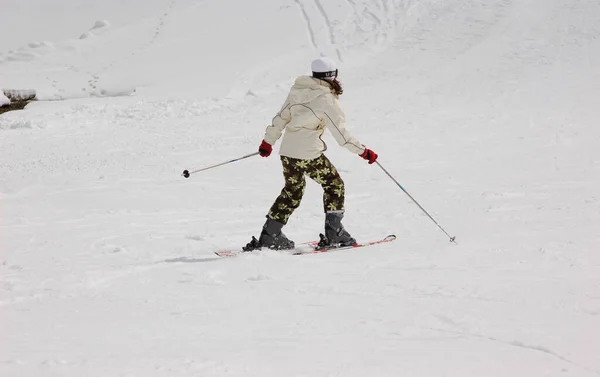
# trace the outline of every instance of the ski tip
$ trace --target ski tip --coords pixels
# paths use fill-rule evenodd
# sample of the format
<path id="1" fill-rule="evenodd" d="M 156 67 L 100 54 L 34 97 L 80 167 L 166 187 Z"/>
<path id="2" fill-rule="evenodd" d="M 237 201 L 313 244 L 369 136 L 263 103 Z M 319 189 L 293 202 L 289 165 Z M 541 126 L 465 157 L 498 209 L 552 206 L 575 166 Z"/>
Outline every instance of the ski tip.
<path id="1" fill-rule="evenodd" d="M 237 255 L 237 253 L 232 251 L 216 251 L 213 253 L 220 257 L 232 257 L 236 255 Z"/>
<path id="2" fill-rule="evenodd" d="M 389 241 L 395 240 L 397 238 L 396 235 L 395 235 L 391 234 L 393 235 L 388 235 L 388 236 L 384 238 L 384 240 Z"/>

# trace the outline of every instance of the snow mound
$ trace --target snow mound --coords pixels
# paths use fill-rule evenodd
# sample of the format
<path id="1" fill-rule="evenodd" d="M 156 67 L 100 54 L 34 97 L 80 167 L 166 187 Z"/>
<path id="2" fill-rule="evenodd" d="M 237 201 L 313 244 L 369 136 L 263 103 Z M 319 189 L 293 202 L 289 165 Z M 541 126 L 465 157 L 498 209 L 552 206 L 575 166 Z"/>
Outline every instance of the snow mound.
<path id="1" fill-rule="evenodd" d="M 0 132 L 4 131 L 31 130 L 40 130 L 47 129 L 48 123 L 46 119 L 42 116 L 35 117 L 35 115 L 42 113 L 28 110 L 27 111 L 17 110 L 8 112 L 4 114 L 0 115 Z M 60 124 L 60 122 L 56 122 L 56 124 Z"/>
<path id="2" fill-rule="evenodd" d="M 94 33 L 92 33 L 93 30 L 106 29 L 110 27 L 110 23 L 108 21 L 104 20 L 100 20 L 95 22 L 93 26 L 87 31 L 80 35 L 79 39 L 87 39 L 96 36 Z"/>
<path id="3" fill-rule="evenodd" d="M 9 105 L 10 104 L 10 100 L 6 97 L 2 91 L 0 89 L 0 107 L 3 106 Z"/>
<path id="4" fill-rule="evenodd" d="M 44 128 L 36 125 L 35 126 L 33 121 L 24 119 L 12 119 L 8 116 L 3 116 L 5 117 L 0 117 L 0 130 L 10 130 L 25 129 Z"/>
<path id="5" fill-rule="evenodd" d="M 27 44 L 26 46 L 18 48 L 19 49 L 9 51 L 5 54 L 0 53 L 0 63 L 5 62 L 17 62 L 30 61 L 38 59 L 49 52 L 55 50 L 55 47 L 53 43 L 45 41 L 41 42 L 35 41 Z"/>
<path id="6" fill-rule="evenodd" d="M 99 20 L 97 21 L 96 21 L 92 28 L 89 30 L 92 30 L 101 28 L 105 28 L 110 27 L 110 23 L 108 21 L 104 20 Z"/>
<path id="7" fill-rule="evenodd" d="M 92 37 L 95 35 L 90 31 L 88 31 L 80 35 L 79 39 L 87 39 Z"/>
<path id="8" fill-rule="evenodd" d="M 50 42 L 46 42 L 32 42 L 28 44 L 28 47 L 37 49 L 38 48 L 52 48 L 55 46 Z"/>
<path id="9" fill-rule="evenodd" d="M 33 51 L 31 51 L 27 49 L 22 49 L 13 52 L 9 52 L 9 53 L 6 60 L 11 61 L 30 61 L 36 59 L 40 57 L 40 54 L 37 53 Z"/>

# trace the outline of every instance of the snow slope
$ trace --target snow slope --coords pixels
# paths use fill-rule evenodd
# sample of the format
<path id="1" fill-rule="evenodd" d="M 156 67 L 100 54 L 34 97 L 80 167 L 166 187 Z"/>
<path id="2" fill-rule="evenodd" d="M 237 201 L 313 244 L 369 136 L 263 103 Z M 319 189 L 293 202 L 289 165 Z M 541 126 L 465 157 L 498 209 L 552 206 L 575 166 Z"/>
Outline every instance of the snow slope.
<path id="1" fill-rule="evenodd" d="M 34 88 L 44 100 L 0 116 L 0 376 L 564 376 L 583 377 L 600 375 L 600 161 L 596 103 L 600 95 L 600 3 L 582 0 L 421 0 L 301 0 L 271 1 L 129 0 L 99 2 L 62 0 L 49 10 L 44 0 L 2 4 L 1 25 L 30 25 L 0 42 L 0 82 L 8 88 Z M 228 260 L 215 258 L 213 250 L 243 245 L 260 230 L 267 210 L 282 187 L 278 157 L 248 159 L 182 179 L 180 173 L 254 152 L 296 75 L 308 73 L 309 61 L 321 53 L 338 60 L 345 91 L 342 99 L 352 133 L 380 155 L 380 163 L 459 241 L 455 246 L 380 169 L 336 146 L 330 136 L 328 156 L 340 170 L 347 186 L 346 228 L 361 241 L 396 233 L 396 242 L 366 249 L 297 257 L 266 251 Z M 310 181 L 303 203 L 284 230 L 296 242 L 314 239 L 323 227 L 319 187 Z"/>

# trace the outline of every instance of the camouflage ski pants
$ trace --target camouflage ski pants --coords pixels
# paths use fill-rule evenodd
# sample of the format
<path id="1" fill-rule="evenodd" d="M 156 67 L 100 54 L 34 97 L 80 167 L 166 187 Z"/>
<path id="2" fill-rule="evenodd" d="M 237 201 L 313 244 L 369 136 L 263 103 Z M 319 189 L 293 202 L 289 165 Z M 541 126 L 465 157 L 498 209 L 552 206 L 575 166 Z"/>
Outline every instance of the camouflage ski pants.
<path id="1" fill-rule="evenodd" d="M 344 209 L 344 200 L 345 190 L 344 183 L 336 169 L 323 154 L 320 157 L 310 160 L 297 159 L 281 156 L 285 185 L 277 199 L 276 199 L 269 212 L 269 217 L 281 223 L 286 224 L 289 218 L 294 211 L 299 206 L 306 187 L 305 175 L 307 175 L 316 182 L 322 186 L 324 192 L 323 197 L 324 211 L 340 211 Z"/>

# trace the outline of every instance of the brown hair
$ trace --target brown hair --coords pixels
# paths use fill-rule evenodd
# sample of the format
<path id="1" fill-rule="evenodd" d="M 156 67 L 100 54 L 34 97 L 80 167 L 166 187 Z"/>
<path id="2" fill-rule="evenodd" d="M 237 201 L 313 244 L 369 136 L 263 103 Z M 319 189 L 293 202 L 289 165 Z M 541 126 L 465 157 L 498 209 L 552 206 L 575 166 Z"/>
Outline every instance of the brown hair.
<path id="1" fill-rule="evenodd" d="M 336 78 L 332 80 L 324 80 L 327 81 L 329 83 L 331 88 L 336 96 L 339 96 L 343 94 L 343 89 L 341 84 Z"/>
<path id="2" fill-rule="evenodd" d="M 327 80 L 319 78 L 316 78 L 329 84 L 330 87 L 334 94 L 335 95 L 339 97 L 339 96 L 343 94 L 343 89 L 341 84 L 336 78 L 332 80 Z"/>

